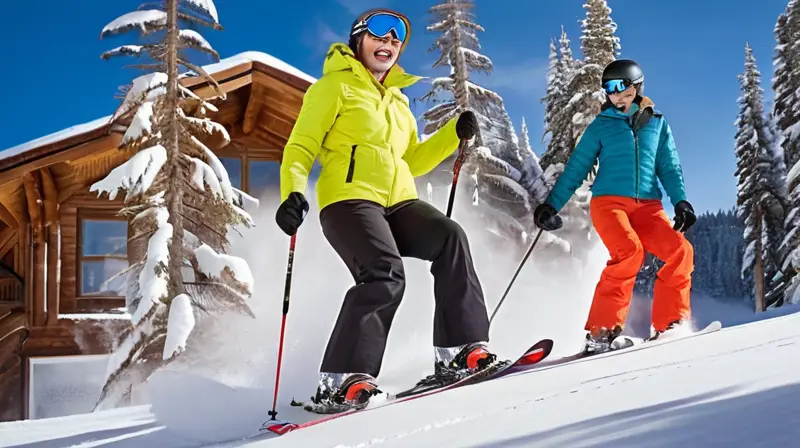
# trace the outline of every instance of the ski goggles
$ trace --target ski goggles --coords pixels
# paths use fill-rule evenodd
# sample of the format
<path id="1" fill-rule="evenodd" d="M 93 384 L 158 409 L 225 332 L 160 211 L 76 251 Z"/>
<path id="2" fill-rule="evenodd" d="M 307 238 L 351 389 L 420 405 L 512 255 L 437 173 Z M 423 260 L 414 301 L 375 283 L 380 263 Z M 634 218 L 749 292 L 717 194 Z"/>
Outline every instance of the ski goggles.
<path id="1" fill-rule="evenodd" d="M 353 28 L 352 35 L 357 34 L 365 30 L 376 37 L 381 37 L 386 36 L 389 32 L 393 33 L 394 37 L 404 43 L 406 39 L 408 30 L 406 22 L 400 17 L 394 14 L 385 12 L 381 12 L 370 16 L 360 22 Z"/>
<path id="2" fill-rule="evenodd" d="M 610 95 L 623 92 L 633 85 L 632 81 L 625 79 L 613 79 L 607 81 L 603 84 L 603 88 L 606 93 Z"/>

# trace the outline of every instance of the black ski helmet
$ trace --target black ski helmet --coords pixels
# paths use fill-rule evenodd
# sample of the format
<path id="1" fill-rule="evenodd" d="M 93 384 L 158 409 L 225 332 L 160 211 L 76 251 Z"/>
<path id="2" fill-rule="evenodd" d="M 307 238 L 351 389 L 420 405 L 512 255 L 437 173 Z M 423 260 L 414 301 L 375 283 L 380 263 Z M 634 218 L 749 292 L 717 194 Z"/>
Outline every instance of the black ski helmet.
<path id="1" fill-rule="evenodd" d="M 605 68 L 602 75 L 602 84 L 605 84 L 608 80 L 622 79 L 636 86 L 637 92 L 641 90 L 641 85 L 644 81 L 644 75 L 642 70 L 638 63 L 630 59 L 617 59 L 608 64 Z"/>
<path id="2" fill-rule="evenodd" d="M 362 37 L 366 30 L 362 30 L 358 32 L 354 32 L 359 24 L 371 16 L 377 13 L 383 12 L 395 15 L 402 19 L 405 22 L 407 31 L 406 33 L 406 37 L 401 46 L 400 53 L 401 55 L 410 38 L 411 32 L 410 20 L 404 15 L 396 11 L 386 8 L 374 8 L 366 11 L 359 15 L 352 23 L 350 28 L 348 45 L 358 59 L 359 55 L 358 46 Z"/>

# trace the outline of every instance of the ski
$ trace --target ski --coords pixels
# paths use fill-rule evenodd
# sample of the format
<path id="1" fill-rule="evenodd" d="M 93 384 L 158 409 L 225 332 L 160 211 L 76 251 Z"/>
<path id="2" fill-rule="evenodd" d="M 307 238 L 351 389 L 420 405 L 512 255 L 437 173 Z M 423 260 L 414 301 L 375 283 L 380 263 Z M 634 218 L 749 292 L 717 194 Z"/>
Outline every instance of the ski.
<path id="1" fill-rule="evenodd" d="M 553 341 L 549 339 L 542 339 L 528 349 L 514 361 L 498 362 L 482 370 L 450 383 L 432 388 L 423 388 L 413 387 L 395 394 L 384 394 L 384 400 L 374 405 L 369 405 L 365 408 L 351 410 L 335 414 L 331 414 L 303 423 L 298 423 L 276 420 L 269 420 L 264 423 L 259 430 L 259 435 L 266 431 L 279 436 L 300 429 L 317 425 L 329 421 L 357 413 L 376 409 L 402 402 L 435 394 L 460 387 L 479 383 L 491 380 L 501 376 L 503 372 L 513 368 L 534 366 L 547 358 L 552 351 Z M 292 401 L 294 406 L 303 406 L 303 404 Z"/>
<path id="2" fill-rule="evenodd" d="M 523 367 L 515 367 L 507 369 L 494 377 L 514 376 L 567 365 L 619 355 L 683 340 L 716 332 L 723 328 L 721 321 L 713 321 L 703 328 L 688 335 L 671 338 L 650 340 L 638 339 L 627 336 L 621 336 L 627 339 L 623 347 L 595 354 L 589 354 L 582 352 L 551 360 L 544 361 L 531 366 Z"/>

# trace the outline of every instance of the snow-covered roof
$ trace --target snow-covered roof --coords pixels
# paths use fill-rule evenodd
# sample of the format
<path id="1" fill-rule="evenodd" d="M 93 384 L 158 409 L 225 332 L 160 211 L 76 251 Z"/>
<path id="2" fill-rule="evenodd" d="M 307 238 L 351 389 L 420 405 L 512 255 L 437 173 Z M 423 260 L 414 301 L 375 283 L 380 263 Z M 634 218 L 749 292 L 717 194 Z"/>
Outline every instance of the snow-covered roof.
<path id="1" fill-rule="evenodd" d="M 246 51 L 221 60 L 217 63 L 202 66 L 207 73 L 212 74 L 220 72 L 244 63 L 253 62 L 258 62 L 311 83 L 316 82 L 315 78 L 287 63 L 266 53 L 255 51 Z M 108 124 L 113 115 L 109 115 L 83 124 L 76 125 L 4 150 L 0 150 L 0 161 L 26 152 L 39 147 L 100 129 Z"/>
<path id="2" fill-rule="evenodd" d="M 243 63 L 250 62 L 259 62 L 312 83 L 316 82 L 317 79 L 287 63 L 273 56 L 266 53 L 255 51 L 247 51 L 221 60 L 217 63 L 208 65 L 203 67 L 208 73 L 212 73 L 219 72 Z"/>
<path id="3" fill-rule="evenodd" d="M 39 147 L 74 136 L 82 134 L 96 130 L 108 124 L 113 115 L 110 115 L 85 123 L 73 126 L 62 130 L 30 141 L 4 150 L 0 151 L 0 159 L 8 158 L 25 152 L 31 149 Z"/>

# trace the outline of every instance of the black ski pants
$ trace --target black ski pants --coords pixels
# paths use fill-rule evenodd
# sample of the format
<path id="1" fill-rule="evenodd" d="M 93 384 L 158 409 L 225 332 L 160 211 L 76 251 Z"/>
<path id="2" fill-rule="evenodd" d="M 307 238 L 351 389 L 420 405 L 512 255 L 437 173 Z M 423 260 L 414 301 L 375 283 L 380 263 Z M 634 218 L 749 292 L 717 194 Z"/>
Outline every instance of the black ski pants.
<path id="1" fill-rule="evenodd" d="M 320 212 L 321 227 L 324 235 L 349 269 L 356 283 L 346 294 L 322 361 L 321 371 L 333 373 L 366 373 L 375 377 L 379 374 L 391 324 L 404 294 L 406 282 L 402 257 L 411 257 L 432 262 L 430 271 L 434 277 L 434 297 L 435 301 L 433 343 L 437 347 L 452 347 L 478 341 L 488 341 L 489 323 L 481 284 L 475 271 L 467 237 L 462 227 L 430 204 L 422 200 L 410 200 L 388 208 L 370 201 L 350 200 L 330 204 Z"/>

